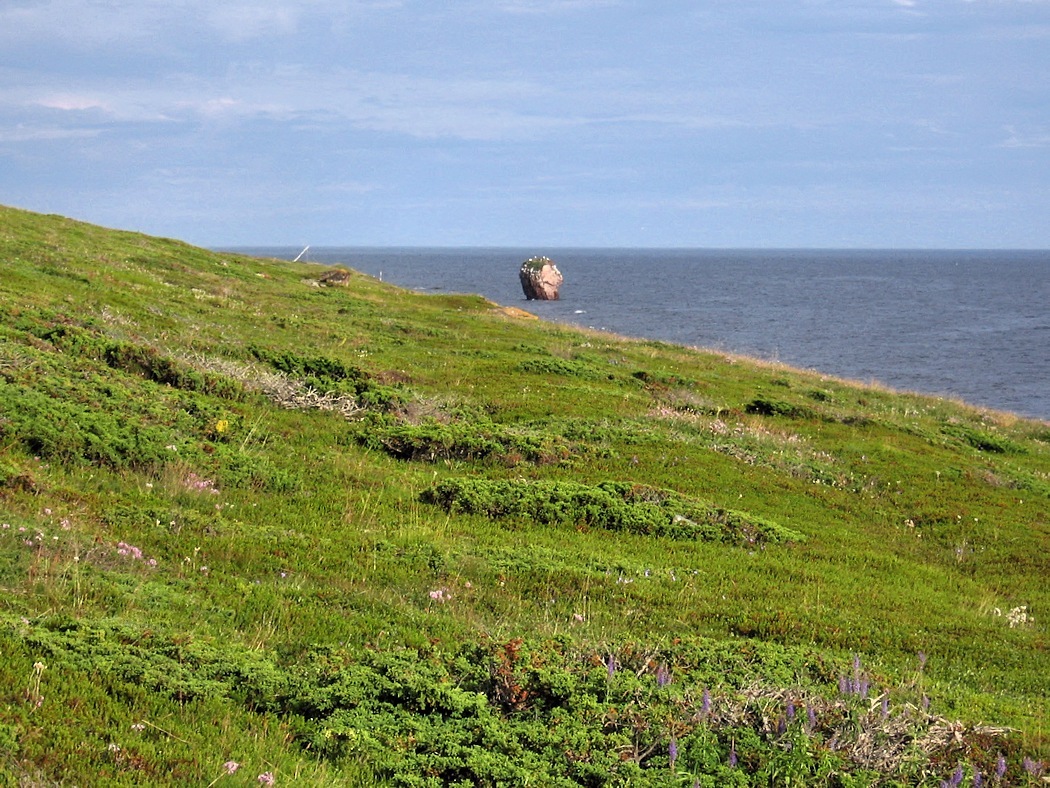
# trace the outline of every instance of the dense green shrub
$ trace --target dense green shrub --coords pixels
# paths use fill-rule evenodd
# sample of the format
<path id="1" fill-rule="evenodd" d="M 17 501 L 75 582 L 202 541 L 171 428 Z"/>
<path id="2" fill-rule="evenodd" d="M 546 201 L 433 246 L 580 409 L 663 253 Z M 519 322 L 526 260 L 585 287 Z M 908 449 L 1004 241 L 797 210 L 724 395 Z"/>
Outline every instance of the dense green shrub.
<path id="1" fill-rule="evenodd" d="M 425 502 L 440 506 L 448 511 L 482 515 L 492 519 L 523 518 L 546 524 L 563 524 L 688 540 L 721 541 L 743 544 L 804 540 L 802 535 L 770 521 L 742 512 L 725 509 L 666 490 L 622 482 L 604 482 L 594 486 L 573 482 L 515 480 L 511 481 L 458 478 L 443 481 L 423 492 L 420 498 Z"/>
<path id="2" fill-rule="evenodd" d="M 535 374 L 564 376 L 588 380 L 615 379 L 615 375 L 611 373 L 606 373 L 591 364 L 554 357 L 543 357 L 524 361 L 517 365 L 516 370 Z"/>
<path id="3" fill-rule="evenodd" d="M 245 392 L 242 383 L 222 375 L 197 369 L 187 362 L 175 359 L 148 345 L 138 343 L 108 339 L 97 332 L 73 325 L 60 324 L 56 326 L 44 327 L 36 326 L 35 335 L 52 343 L 54 347 L 72 356 L 105 363 L 108 367 L 182 390 L 212 395 L 231 400 L 243 400 Z"/>
<path id="4" fill-rule="evenodd" d="M 857 657 L 852 667 L 814 664 L 806 651 L 744 641 L 734 644 L 699 639 L 670 645 L 610 644 L 600 650 L 574 648 L 568 639 L 536 642 L 514 639 L 397 650 L 315 647 L 282 658 L 221 642 L 205 642 L 114 621 L 87 622 L 55 616 L 17 625 L 0 618 L 0 644 L 9 658 L 31 653 L 52 675 L 89 675 L 100 690 L 121 702 L 134 702 L 147 692 L 159 703 L 226 703 L 286 721 L 291 739 L 315 757 L 338 764 L 364 761 L 395 786 L 497 785 L 606 786 L 741 785 L 842 785 L 843 771 L 864 779 L 863 784 L 921 783 L 923 776 L 947 779 L 963 754 L 970 767 L 991 775 L 1001 754 L 1009 754 L 1007 777 L 1023 775 L 1015 742 L 1001 730 L 964 728 L 928 714 L 916 715 L 907 703 L 871 703 L 880 691 Z M 16 746 L 28 721 L 15 715 L 0 735 Z M 786 685 L 777 687 L 755 672 L 778 666 Z"/>
<path id="5" fill-rule="evenodd" d="M 275 351 L 259 346 L 251 346 L 250 351 L 256 359 L 322 393 L 348 394 L 356 398 L 361 405 L 382 410 L 390 408 L 402 403 L 404 397 L 395 388 L 378 383 L 364 369 L 330 358 L 300 354 L 290 351 Z"/>
<path id="6" fill-rule="evenodd" d="M 20 444 L 31 454 L 64 462 L 93 462 L 115 469 L 154 469 L 169 459 L 172 453 L 166 447 L 177 441 L 174 432 L 162 426 L 150 426 L 128 418 L 126 413 L 89 407 L 66 399 L 55 399 L 27 386 L 0 383 L 0 436 Z"/>
<path id="7" fill-rule="evenodd" d="M 763 397 L 754 399 L 745 406 L 745 413 L 767 416 L 780 416 L 795 419 L 813 418 L 813 411 L 803 406 Z"/>
<path id="8" fill-rule="evenodd" d="M 557 436 L 522 428 L 510 428 L 484 420 L 475 420 L 468 423 L 459 420 L 446 423 L 429 420 L 419 424 L 410 424 L 389 416 L 370 414 L 352 429 L 358 443 L 373 449 L 381 450 L 394 457 L 404 460 L 435 462 L 450 460 L 472 461 L 479 460 L 495 460 L 512 465 L 519 462 L 544 463 L 558 462 L 570 458 L 577 449 L 567 441 Z"/>
<path id="9" fill-rule="evenodd" d="M 287 351 L 274 351 L 258 346 L 251 346 L 250 351 L 255 358 L 290 376 L 315 381 L 322 387 L 329 387 L 342 382 L 364 382 L 370 377 L 361 369 L 334 359 L 317 356 L 310 356 Z"/>
<path id="10" fill-rule="evenodd" d="M 978 450 L 984 452 L 999 454 L 1011 454 L 1024 453 L 1024 448 L 1019 444 L 1004 437 L 982 430 L 961 425 L 949 425 L 942 428 L 945 434 L 958 439 Z"/>
<path id="11" fill-rule="evenodd" d="M 184 362 L 165 356 L 153 348 L 126 342 L 109 342 L 104 346 L 103 359 L 110 367 L 134 374 L 138 374 L 150 380 L 184 390 L 206 394 L 235 401 L 244 399 L 245 391 L 241 383 L 225 376 L 196 369 Z"/>

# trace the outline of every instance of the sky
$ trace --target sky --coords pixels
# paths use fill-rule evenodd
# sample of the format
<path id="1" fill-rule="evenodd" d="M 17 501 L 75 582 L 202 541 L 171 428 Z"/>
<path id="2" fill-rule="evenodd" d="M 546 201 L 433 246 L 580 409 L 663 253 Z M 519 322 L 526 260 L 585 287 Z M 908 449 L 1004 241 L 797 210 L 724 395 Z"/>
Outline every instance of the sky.
<path id="1" fill-rule="evenodd" d="M 0 5 L 0 203 L 212 246 L 254 245 L 805 248 L 1050 248 L 1050 0 L 121 0 L 1 0 Z"/>

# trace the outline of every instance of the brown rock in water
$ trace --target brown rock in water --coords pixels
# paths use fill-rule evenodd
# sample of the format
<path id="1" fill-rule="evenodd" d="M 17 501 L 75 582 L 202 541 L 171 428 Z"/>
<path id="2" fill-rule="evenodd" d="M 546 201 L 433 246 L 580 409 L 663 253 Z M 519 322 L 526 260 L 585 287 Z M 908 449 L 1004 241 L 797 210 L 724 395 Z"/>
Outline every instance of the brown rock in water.
<path id="1" fill-rule="evenodd" d="M 519 271 L 519 276 L 526 298 L 530 300 L 557 300 L 559 296 L 559 289 L 563 281 L 563 277 L 554 262 L 546 257 L 532 257 L 524 262 Z"/>

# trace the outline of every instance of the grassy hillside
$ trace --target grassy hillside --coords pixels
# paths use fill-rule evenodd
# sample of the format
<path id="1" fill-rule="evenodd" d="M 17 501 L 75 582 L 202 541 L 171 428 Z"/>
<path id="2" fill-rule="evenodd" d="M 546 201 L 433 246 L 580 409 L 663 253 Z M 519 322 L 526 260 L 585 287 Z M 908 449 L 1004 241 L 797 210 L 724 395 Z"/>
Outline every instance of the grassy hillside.
<path id="1" fill-rule="evenodd" d="M 183 244 L 0 207 L 0 785 L 387 785 L 408 786 L 1035 785 L 1050 758 L 1050 654 L 1050 425 L 735 357 L 545 324 L 472 295 L 416 295 L 350 271 L 344 283 L 320 283 L 322 267 L 212 253 Z"/>

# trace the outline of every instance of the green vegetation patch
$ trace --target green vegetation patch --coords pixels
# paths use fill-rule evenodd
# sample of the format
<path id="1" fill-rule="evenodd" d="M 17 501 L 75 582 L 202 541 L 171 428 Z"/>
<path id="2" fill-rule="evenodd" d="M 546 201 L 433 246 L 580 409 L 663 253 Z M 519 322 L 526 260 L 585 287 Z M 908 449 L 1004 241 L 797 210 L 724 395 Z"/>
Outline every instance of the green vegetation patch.
<path id="1" fill-rule="evenodd" d="M 814 417 L 813 411 L 803 406 L 769 398 L 761 397 L 754 399 L 745 406 L 745 413 L 766 416 L 779 416 L 794 419 L 805 419 Z"/>
<path id="2" fill-rule="evenodd" d="M 1025 449 L 1018 443 L 1002 436 L 986 431 L 963 425 L 948 425 L 942 430 L 945 434 L 958 439 L 979 451 L 997 454 L 1017 454 L 1024 453 Z"/>
<path id="3" fill-rule="evenodd" d="M 308 388 L 329 395 L 351 395 L 363 406 L 384 409 L 400 404 L 403 398 L 396 389 L 376 382 L 367 372 L 358 367 L 328 357 L 307 355 L 289 351 L 277 351 L 254 345 L 250 351 L 255 358 L 283 374 L 300 381 Z"/>
<path id="4" fill-rule="evenodd" d="M 168 447 L 176 440 L 173 430 L 160 426 L 152 426 L 129 420 L 118 413 L 102 411 L 71 401 L 53 398 L 25 386 L 0 383 L 0 438 L 22 444 L 30 454 L 65 462 L 93 462 L 115 469 L 156 469 L 172 455 Z"/>
<path id="5" fill-rule="evenodd" d="M 95 332 L 72 326 L 60 325 L 38 333 L 39 337 L 50 342 L 58 349 L 72 355 L 103 362 L 111 368 L 186 391 L 209 394 L 234 401 L 244 399 L 244 389 L 240 383 L 225 376 L 197 369 L 184 361 L 172 358 L 156 348 L 140 343 L 107 339 Z"/>
<path id="6" fill-rule="evenodd" d="M 513 465 L 523 462 L 546 464 L 566 461 L 586 449 L 557 436 L 523 427 L 508 427 L 483 420 L 468 423 L 457 421 L 446 423 L 431 420 L 418 424 L 410 424 L 389 416 L 374 414 L 356 426 L 355 435 L 357 442 L 361 445 L 384 452 L 398 459 L 415 461 L 438 462 L 450 460 L 469 461 L 493 461 Z"/>
<path id="7" fill-rule="evenodd" d="M 320 646 L 279 656 L 109 620 L 86 622 L 57 615 L 35 621 L 0 620 L 0 645 L 21 666 L 36 660 L 8 737 L 13 739 L 47 697 L 72 691 L 58 682 L 89 674 L 96 693 L 118 703 L 149 704 L 158 711 L 188 704 L 279 718 L 291 744 L 334 766 L 365 762 L 391 785 L 413 787 L 538 784 L 555 786 L 790 785 L 838 786 L 844 770 L 868 784 L 919 784 L 924 777 L 948 779 L 964 753 L 970 774 L 998 775 L 1001 784 L 1023 784 L 1027 767 L 1009 730 L 958 724 L 915 707 L 914 691 L 890 691 L 856 656 L 851 667 L 815 659 L 804 650 L 744 641 L 733 644 L 703 639 L 667 644 L 624 643 L 580 649 L 565 639 L 543 641 L 518 639 L 388 650 Z M 94 768 L 111 769 L 130 784 L 161 766 L 147 742 L 152 734 L 172 735 L 147 719 L 122 732 L 119 746 L 95 747 Z"/>
<path id="8" fill-rule="evenodd" d="M 615 374 L 605 371 L 591 363 L 555 357 L 542 357 L 521 362 L 516 368 L 518 371 L 542 375 L 554 375 L 589 380 L 612 380 L 616 378 Z"/>
<path id="9" fill-rule="evenodd" d="M 422 501 L 440 506 L 448 511 L 483 515 L 492 519 L 522 518 L 545 524 L 570 525 L 677 539 L 749 544 L 767 542 L 804 541 L 803 535 L 771 521 L 743 512 L 726 509 L 667 490 L 623 482 L 604 482 L 594 485 L 571 482 L 512 480 L 508 481 L 458 478 L 443 481 L 422 493 Z"/>

